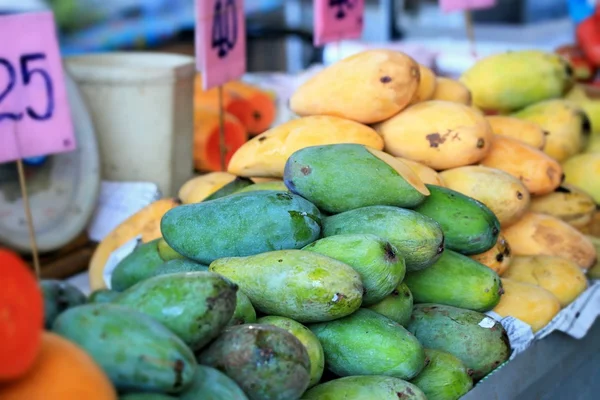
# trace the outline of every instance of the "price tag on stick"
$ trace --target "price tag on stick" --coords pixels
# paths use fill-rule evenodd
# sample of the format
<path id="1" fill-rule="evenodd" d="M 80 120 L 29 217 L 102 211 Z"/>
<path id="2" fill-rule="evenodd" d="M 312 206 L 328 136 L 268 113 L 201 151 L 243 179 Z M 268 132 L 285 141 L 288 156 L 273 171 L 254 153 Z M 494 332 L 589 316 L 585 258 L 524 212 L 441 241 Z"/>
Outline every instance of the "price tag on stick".
<path id="1" fill-rule="evenodd" d="M 340 41 L 346 39 L 356 39 L 361 37 L 363 31 L 364 21 L 364 0 L 314 0 L 314 46 L 321 46 L 327 43 Z"/>
<path id="2" fill-rule="evenodd" d="M 38 279 L 40 275 L 39 260 L 28 196 L 22 159 L 75 150 L 76 146 L 70 110 L 67 97 L 61 58 L 56 33 L 54 18 L 51 12 L 0 15 L 0 37 L 2 41 L 0 48 L 0 163 L 16 161 L 26 217 L 29 229 L 34 265 Z"/>

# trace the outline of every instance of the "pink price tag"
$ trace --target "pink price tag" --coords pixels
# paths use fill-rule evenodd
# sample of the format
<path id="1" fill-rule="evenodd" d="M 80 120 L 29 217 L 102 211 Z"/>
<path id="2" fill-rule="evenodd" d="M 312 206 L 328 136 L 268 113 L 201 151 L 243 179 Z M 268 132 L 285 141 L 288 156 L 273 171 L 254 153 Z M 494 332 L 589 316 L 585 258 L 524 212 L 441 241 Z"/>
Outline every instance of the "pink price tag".
<path id="1" fill-rule="evenodd" d="M 0 47 L 0 163 L 50 154 L 71 151 L 76 148 L 73 126 L 67 97 L 60 53 L 56 33 L 54 18 L 51 12 L 0 15 L 0 38 L 3 38 Z"/>
<path id="2" fill-rule="evenodd" d="M 314 0 L 314 42 L 315 46 L 321 46 L 327 43 L 347 39 L 356 39 L 361 37 L 363 31 L 364 17 L 364 0 Z"/>
<path id="3" fill-rule="evenodd" d="M 202 74 L 204 91 L 241 77 L 246 71 L 246 48 L 244 6 L 244 0 L 197 0 L 197 19 L 196 40 L 197 68 Z"/>
<path id="4" fill-rule="evenodd" d="M 447 12 L 462 10 L 482 9 L 494 7 L 498 0 L 439 0 L 442 11 Z"/>

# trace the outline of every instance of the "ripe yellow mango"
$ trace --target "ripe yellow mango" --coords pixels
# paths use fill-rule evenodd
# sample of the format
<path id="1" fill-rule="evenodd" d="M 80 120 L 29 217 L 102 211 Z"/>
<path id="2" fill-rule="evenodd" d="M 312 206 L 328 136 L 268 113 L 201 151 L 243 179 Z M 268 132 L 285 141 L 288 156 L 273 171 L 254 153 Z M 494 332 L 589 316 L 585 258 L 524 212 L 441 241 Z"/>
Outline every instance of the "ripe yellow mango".
<path id="1" fill-rule="evenodd" d="M 597 256 L 595 247 L 585 236 L 575 228 L 563 221 L 555 217 L 539 213 L 527 212 L 519 221 L 505 229 L 502 233 L 511 244 L 513 255 L 547 255 L 563 257 L 576 263 L 583 269 L 587 269 L 594 265 Z"/>
<path id="2" fill-rule="evenodd" d="M 509 266 L 512 258 L 510 245 L 503 235 L 500 234 L 494 247 L 483 253 L 471 256 L 469 256 L 473 259 L 495 271 L 498 275 L 502 276 L 503 274 Z"/>
<path id="3" fill-rule="evenodd" d="M 589 224 L 596 210 L 596 204 L 593 198 L 575 186 L 567 184 L 563 184 L 557 188 L 554 192 L 541 196 L 532 197 L 530 211 L 552 215 L 564 221 L 577 228 L 583 227 Z"/>
<path id="4" fill-rule="evenodd" d="M 295 151 L 312 146 L 332 144 L 349 143 L 361 144 L 379 150 L 383 150 L 383 139 L 370 127 L 347 119 L 331 116 L 312 116 L 291 120 L 260 134 L 244 144 L 233 156 L 228 167 L 228 172 L 239 176 L 250 177 L 267 177 L 282 178 L 286 161 Z"/>
<path id="5" fill-rule="evenodd" d="M 440 175 L 433 169 L 421 163 L 404 158 L 400 157 L 395 157 L 411 168 L 425 184 L 430 184 L 444 187 L 445 185 Z"/>
<path id="6" fill-rule="evenodd" d="M 512 316 L 530 325 L 534 333 L 546 326 L 554 317 L 560 311 L 561 307 L 559 300 L 549 291 L 538 286 L 532 284 L 515 281 L 510 279 L 502 278 L 504 293 L 498 305 L 492 310 L 502 317 Z"/>
<path id="7" fill-rule="evenodd" d="M 543 150 L 546 142 L 546 134 L 540 126 L 533 122 L 503 115 L 496 115 L 492 116 L 485 116 L 492 129 L 493 133 L 516 139 L 521 141 L 537 149 Z"/>
<path id="8" fill-rule="evenodd" d="M 450 78 L 442 77 L 436 77 L 436 84 L 432 99 L 454 102 L 470 106 L 472 103 L 472 98 L 471 93 L 465 85 L 459 81 Z"/>
<path id="9" fill-rule="evenodd" d="M 290 99 L 290 109 L 300 116 L 319 115 L 329 115 L 342 117 L 364 123 L 375 123 L 389 118 L 408 106 L 417 91 L 420 81 L 419 64 L 407 55 L 396 51 L 375 49 L 361 52 L 346 58 L 322 70 L 298 88 Z"/>
<path id="10" fill-rule="evenodd" d="M 218 171 L 220 172 L 213 172 L 191 178 L 180 188 L 178 195 L 183 204 L 188 204 L 200 202 L 227 184 L 233 181 L 236 177 L 235 175 L 225 172 Z"/>
<path id="11" fill-rule="evenodd" d="M 521 181 L 506 172 L 497 169 L 480 166 L 465 166 L 444 171 L 439 173 L 447 187 L 480 201 L 493 211 L 499 220 L 502 227 L 506 227 L 518 220 L 527 210 L 530 204 L 530 195 L 527 189 Z"/>
<path id="12" fill-rule="evenodd" d="M 573 87 L 565 97 L 565 99 L 572 101 L 580 106 L 586 113 L 590 120 L 593 134 L 600 134 L 600 100 L 588 97 L 587 93 L 583 87 L 578 84 Z"/>
<path id="13" fill-rule="evenodd" d="M 600 279 L 600 260 L 597 260 L 595 264 L 589 269 L 587 270 L 588 274 L 587 274 L 590 279 Z M 586 236 L 594 245 L 595 246 L 597 251 L 600 251 L 600 238 L 593 236 Z"/>
<path id="14" fill-rule="evenodd" d="M 522 142 L 516 139 L 500 135 L 495 135 L 490 150 L 485 158 L 481 160 L 481 165 L 502 170 L 509 173 L 522 181 L 532 195 L 541 195 L 550 193 L 556 189 L 560 184 L 563 178 L 561 165 L 556 161 L 541 151 Z"/>
<path id="15" fill-rule="evenodd" d="M 420 78 L 420 82 L 417 91 L 412 99 L 410 104 L 418 103 L 424 101 L 430 100 L 433 96 L 436 86 L 436 76 L 434 72 L 429 68 L 420 64 L 419 63 Z"/>
<path id="16" fill-rule="evenodd" d="M 575 300 L 587 287 L 587 280 L 585 275 L 578 265 L 572 261 L 560 257 L 543 255 L 537 255 L 535 256 L 515 256 L 512 261 L 510 266 L 503 276 L 505 278 L 524 283 L 536 285 L 547 290 L 556 296 L 563 308 Z"/>
<path id="17" fill-rule="evenodd" d="M 419 162 L 437 170 L 441 170 L 458 167 L 475 163 L 481 160 L 489 151 L 493 135 L 491 128 L 482 113 L 472 108 L 461 104 L 445 101 L 433 100 L 416 104 L 391 118 L 374 126 L 384 139 L 386 151 L 392 155 L 407 158 Z"/>
<path id="18" fill-rule="evenodd" d="M 563 163 L 563 167 L 565 176 L 565 182 L 574 185 L 578 187 L 587 193 L 598 203 L 600 203 L 600 153 L 584 153 L 572 157 Z"/>

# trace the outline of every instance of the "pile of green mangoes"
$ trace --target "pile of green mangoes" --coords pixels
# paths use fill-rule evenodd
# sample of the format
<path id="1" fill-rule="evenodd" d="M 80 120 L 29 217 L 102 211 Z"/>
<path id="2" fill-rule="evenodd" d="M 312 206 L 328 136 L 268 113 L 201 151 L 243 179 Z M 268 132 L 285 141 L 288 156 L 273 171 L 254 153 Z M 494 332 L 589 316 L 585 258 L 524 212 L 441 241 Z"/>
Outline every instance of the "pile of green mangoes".
<path id="1" fill-rule="evenodd" d="M 333 399 L 459 399 L 479 380 L 510 358 L 510 347 L 505 329 L 483 313 L 497 305 L 504 290 L 495 271 L 468 257 L 488 250 L 496 244 L 500 229 L 498 219 L 485 205 L 450 189 L 422 183 L 414 174 L 373 149 L 357 144 L 336 144 L 303 148 L 288 158 L 284 175 L 285 188 L 266 191 L 262 184 L 242 185 L 235 180 L 204 201 L 172 208 L 161 220 L 162 238 L 140 245 L 118 264 L 111 277 L 111 289 L 94 292 L 88 300 L 67 293 L 60 283 L 46 282 L 47 327 L 83 347 L 108 375 L 124 399 L 250 399 L 254 400 Z"/>

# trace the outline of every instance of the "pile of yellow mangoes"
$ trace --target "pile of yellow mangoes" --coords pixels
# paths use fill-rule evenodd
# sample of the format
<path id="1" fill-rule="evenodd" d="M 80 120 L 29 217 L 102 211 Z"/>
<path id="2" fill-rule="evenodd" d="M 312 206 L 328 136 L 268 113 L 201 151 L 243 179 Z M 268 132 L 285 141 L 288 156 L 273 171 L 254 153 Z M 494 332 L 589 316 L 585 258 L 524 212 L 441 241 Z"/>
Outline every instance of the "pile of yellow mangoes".
<path id="1" fill-rule="evenodd" d="M 178 199 L 162 199 L 145 208 L 115 229 L 98 247 L 90 265 L 91 289 L 104 288 L 103 270 L 110 253 L 142 232 L 144 242 L 160 237 L 160 219 L 167 210 L 178 205 L 199 202 L 239 177 L 249 178 L 256 182 L 281 182 L 286 161 L 292 153 L 305 147 L 340 143 L 355 143 L 382 150 L 406 164 L 426 183 L 446 187 L 481 201 L 495 213 L 501 224 L 502 232 L 495 247 L 484 253 L 472 257 L 501 275 L 505 293 L 493 311 L 502 316 L 514 316 L 531 325 L 534 331 L 541 329 L 565 306 L 587 288 L 586 270 L 592 278 L 600 278 L 600 267 L 596 262 L 600 239 L 600 215 L 596 207 L 600 199 L 600 103 L 588 98 L 574 83 L 571 66 L 560 55 L 531 50 L 498 54 L 480 60 L 458 80 L 439 76 L 404 53 L 388 50 L 367 50 L 344 59 L 324 69 L 300 87 L 290 99 L 290 107 L 298 117 L 258 135 L 243 145 L 232 157 L 227 172 L 215 172 L 193 178 L 181 188 Z"/>

